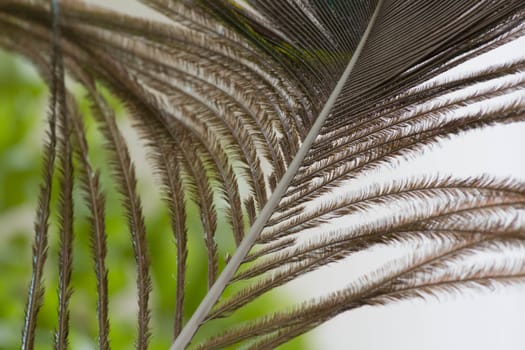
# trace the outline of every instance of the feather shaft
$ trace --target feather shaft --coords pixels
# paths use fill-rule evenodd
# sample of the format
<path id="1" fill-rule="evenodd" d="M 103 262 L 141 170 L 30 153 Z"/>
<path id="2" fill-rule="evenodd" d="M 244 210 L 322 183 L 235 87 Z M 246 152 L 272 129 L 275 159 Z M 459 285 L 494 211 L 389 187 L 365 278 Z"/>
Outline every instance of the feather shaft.
<path id="1" fill-rule="evenodd" d="M 233 276 L 255 242 L 284 194 L 300 166 L 302 162 L 322 127 L 352 70 L 366 41 L 381 7 L 382 0 L 380 0 L 371 18 L 367 28 L 347 67 L 308 134 L 289 167 L 265 205 L 254 223 L 239 246 L 232 258 L 184 328 L 170 348 L 170 350 L 184 350 L 197 330 L 201 323 L 206 317 L 222 293 L 228 282 Z"/>

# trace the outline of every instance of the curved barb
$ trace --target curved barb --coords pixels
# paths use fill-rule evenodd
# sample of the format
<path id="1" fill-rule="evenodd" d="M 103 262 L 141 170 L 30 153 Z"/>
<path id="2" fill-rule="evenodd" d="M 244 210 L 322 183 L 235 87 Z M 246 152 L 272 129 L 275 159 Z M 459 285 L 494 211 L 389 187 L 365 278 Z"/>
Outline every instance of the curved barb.
<path id="1" fill-rule="evenodd" d="M 58 1 L 54 0 L 51 2 L 53 15 L 52 22 L 51 76 L 51 92 L 48 121 L 49 127 L 43 153 L 44 160 L 43 164 L 43 181 L 40 186 L 38 208 L 35 223 L 35 236 L 33 246 L 32 267 L 33 271 L 29 288 L 29 294 L 25 312 L 25 319 L 22 331 L 21 349 L 29 350 L 34 348 L 37 317 L 43 301 L 45 291 L 43 283 L 44 266 L 47 258 L 49 221 L 53 179 L 55 164 L 57 140 L 56 125 L 60 110 L 64 108 L 64 79 L 60 44 L 59 9 Z"/>

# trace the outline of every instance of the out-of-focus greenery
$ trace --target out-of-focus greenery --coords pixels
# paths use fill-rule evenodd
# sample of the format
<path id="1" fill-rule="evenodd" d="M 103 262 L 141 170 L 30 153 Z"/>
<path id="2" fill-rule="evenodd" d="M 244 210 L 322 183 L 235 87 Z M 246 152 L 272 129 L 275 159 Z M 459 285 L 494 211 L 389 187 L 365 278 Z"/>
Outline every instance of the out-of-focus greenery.
<path id="1" fill-rule="evenodd" d="M 41 172 L 41 153 L 46 117 L 47 89 L 30 64 L 18 57 L 0 51 L 0 287 L 0 349 L 18 349 L 31 268 L 32 223 L 35 211 Z M 115 192 L 107 166 L 103 143 L 89 113 L 89 102 L 82 98 L 82 90 L 77 87 L 74 91 L 79 98 L 80 109 L 85 114 L 93 164 L 101 169 L 103 188 L 107 192 L 106 219 L 108 238 L 108 256 L 111 329 L 111 344 L 113 349 L 132 349 L 136 336 L 136 323 L 135 268 L 131 242 L 123 211 L 119 205 L 119 196 Z M 152 317 L 151 350 L 167 349 L 171 341 L 171 331 L 175 301 L 176 250 L 167 212 L 161 201 L 161 194 L 152 188 L 152 181 L 142 181 L 139 189 L 144 198 L 144 206 L 152 267 L 153 290 L 151 303 Z M 81 189 L 75 187 L 75 214 L 80 218 L 75 227 L 74 259 L 72 284 L 74 291 L 71 301 L 71 326 L 70 339 L 71 349 L 95 349 L 97 334 L 96 309 L 96 282 L 90 250 L 88 212 L 82 201 Z M 50 246 L 45 274 L 46 296 L 39 317 L 36 349 L 50 349 L 57 318 L 58 235 L 56 225 L 56 217 L 52 217 L 49 238 Z M 186 309 L 186 317 L 190 316 L 206 292 L 206 256 L 201 228 L 195 206 L 188 205 L 189 246 L 188 271 Z M 234 322 L 253 317 L 261 310 L 285 305 L 287 297 L 276 293 L 258 300 L 254 305 L 239 312 Z M 116 100 L 110 100 L 122 126 L 130 125 L 123 110 Z M 300 338 L 282 347 L 289 350 L 308 348 Z M 138 174 L 151 174 L 148 164 L 138 161 Z M 218 321 L 211 325 L 225 329 L 232 326 L 232 322 Z M 221 250 L 221 268 L 228 252 Z M 224 219 L 219 218 L 219 227 L 225 228 Z M 54 193 L 54 208 L 56 208 L 56 193 Z"/>

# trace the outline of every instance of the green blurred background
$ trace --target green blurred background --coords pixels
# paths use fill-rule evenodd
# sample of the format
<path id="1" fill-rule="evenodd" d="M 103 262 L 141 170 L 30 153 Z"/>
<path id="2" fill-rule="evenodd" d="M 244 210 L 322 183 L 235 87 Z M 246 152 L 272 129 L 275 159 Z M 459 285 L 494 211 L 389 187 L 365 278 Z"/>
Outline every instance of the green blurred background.
<path id="1" fill-rule="evenodd" d="M 31 251 L 34 215 L 41 171 L 41 151 L 45 127 L 47 100 L 47 88 L 28 62 L 17 56 L 0 50 L 0 313 L 0 349 L 19 349 L 24 309 L 31 272 Z M 84 99 L 82 88 L 73 85 L 81 110 L 85 116 L 92 163 L 102 171 L 102 185 L 107 194 L 106 219 L 108 238 L 108 254 L 111 330 L 111 344 L 113 349 L 132 349 L 136 338 L 136 323 L 135 268 L 130 237 L 122 210 L 108 171 L 102 141 L 89 113 L 89 102 Z M 155 188 L 155 182 L 148 165 L 142 159 L 135 159 L 140 180 L 139 189 L 143 199 L 152 267 L 153 291 L 150 305 L 152 312 L 152 328 L 151 349 L 167 349 L 171 341 L 175 292 L 176 250 L 166 209 L 162 204 L 161 195 Z M 96 318 L 96 283 L 90 251 L 89 229 L 86 217 L 88 213 L 77 185 L 75 189 L 75 213 L 78 219 L 75 228 L 73 287 L 70 341 L 71 349 L 95 349 L 98 332 Z M 46 296 L 39 317 L 36 349 L 49 349 L 52 345 L 52 339 L 57 320 L 57 302 L 58 248 L 56 217 L 51 217 L 50 246 L 45 274 Z M 196 208 L 189 203 L 188 210 L 189 243 L 190 247 L 186 303 L 186 318 L 190 315 L 206 292 L 206 255 Z M 290 296 L 275 293 L 261 298 L 252 305 L 233 315 L 232 319 L 217 321 L 201 332 L 201 337 L 212 331 L 225 329 L 234 323 L 261 315 L 262 311 L 286 305 Z M 130 124 L 122 107 L 114 100 L 110 101 L 117 112 L 119 123 L 126 134 L 133 139 Z M 222 268 L 227 253 L 231 253 L 233 248 L 230 240 L 219 243 Z M 291 350 L 308 348 L 304 339 L 299 339 L 280 348 Z M 219 218 L 219 230 L 226 230 L 224 218 Z M 134 147 L 131 153 L 141 158 L 140 147 Z M 54 208 L 56 208 L 56 193 L 54 193 Z"/>

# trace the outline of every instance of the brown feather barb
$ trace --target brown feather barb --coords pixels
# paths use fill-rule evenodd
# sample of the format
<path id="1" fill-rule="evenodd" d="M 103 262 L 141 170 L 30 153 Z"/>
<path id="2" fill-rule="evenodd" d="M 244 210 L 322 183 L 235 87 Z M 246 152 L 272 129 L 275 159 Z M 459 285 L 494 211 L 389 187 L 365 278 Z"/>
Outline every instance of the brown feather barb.
<path id="1" fill-rule="evenodd" d="M 62 118 L 62 124 L 65 120 L 64 74 L 60 39 L 59 10 L 57 2 L 53 0 L 52 7 L 52 30 L 51 81 L 51 100 L 49 110 L 49 128 L 48 135 L 49 141 L 45 143 L 43 156 L 44 160 L 43 175 L 43 182 L 40 187 L 37 216 L 35 223 L 35 240 L 33 246 L 32 276 L 29 288 L 29 297 L 26 305 L 24 326 L 22 332 L 21 348 L 25 350 L 34 348 L 38 312 L 43 302 L 44 293 L 43 278 L 44 266 L 47 256 L 50 207 L 53 175 L 57 141 L 56 129 L 57 119 Z M 63 302 L 60 307 L 60 312 L 66 324 L 60 328 L 61 332 L 59 342 L 67 340 L 67 312 L 65 308 L 69 295 L 60 294 Z M 62 270 L 61 283 L 65 283 L 65 288 L 67 288 L 70 273 Z M 64 234 L 64 251 L 61 256 L 67 257 L 69 254 L 66 234 Z M 70 261 L 62 265 L 66 270 L 70 268 Z M 69 162 L 64 156 L 64 163 Z M 69 219 L 66 215 L 63 216 L 65 220 Z M 67 228 L 63 227 L 64 233 Z M 70 293 L 66 289 L 65 293 Z M 65 174 L 67 170 L 63 169 Z"/>
<path id="2" fill-rule="evenodd" d="M 73 251 L 73 183 L 78 180 L 90 213 L 92 251 L 97 282 L 98 348 L 109 349 L 108 274 L 106 259 L 105 194 L 97 171 L 90 163 L 83 118 L 64 84 L 64 71 L 86 88 L 97 124 L 106 141 L 113 175 L 127 216 L 137 271 L 138 315 L 138 349 L 146 349 L 149 343 L 151 278 L 145 222 L 132 158 L 112 111 L 99 88 L 101 83 L 123 102 L 148 149 L 170 219 L 175 244 L 176 276 L 161 283 L 175 283 L 172 350 L 225 348 L 272 349 L 346 311 L 365 305 L 381 305 L 410 298 L 524 283 L 525 268 L 525 185 L 516 178 L 474 174 L 461 177 L 446 173 L 398 177 L 378 183 L 363 180 L 367 175 L 419 156 L 457 135 L 473 130 L 525 121 L 525 57 L 443 80 L 439 74 L 524 35 L 525 3 L 520 0 L 443 0 L 437 5 L 425 0 L 314 1 L 142 0 L 159 18 L 141 18 L 71 0 L 44 2 L 28 0 L 5 0 L 0 3 L 0 34 L 0 45 L 31 58 L 51 88 L 48 140 L 44 148 L 44 171 L 35 226 L 32 275 L 22 337 L 22 349 L 34 349 L 38 310 L 43 300 L 43 269 L 46 258 L 52 181 L 58 168 L 60 193 L 59 321 L 55 338 L 55 348 L 67 349 Z M 377 245 L 394 246 L 398 244 L 417 247 L 368 276 L 313 299 L 218 332 L 212 326 L 249 305 L 253 300 L 299 277 Z M 187 321 L 188 256 L 196 248 L 189 244 L 193 234 L 204 238 L 208 293 Z M 236 251 L 221 269 L 223 217 Z M 189 204 L 198 208 L 201 232 L 191 232 L 188 226 Z M 72 154 L 77 155 L 78 177 L 73 177 Z"/>

